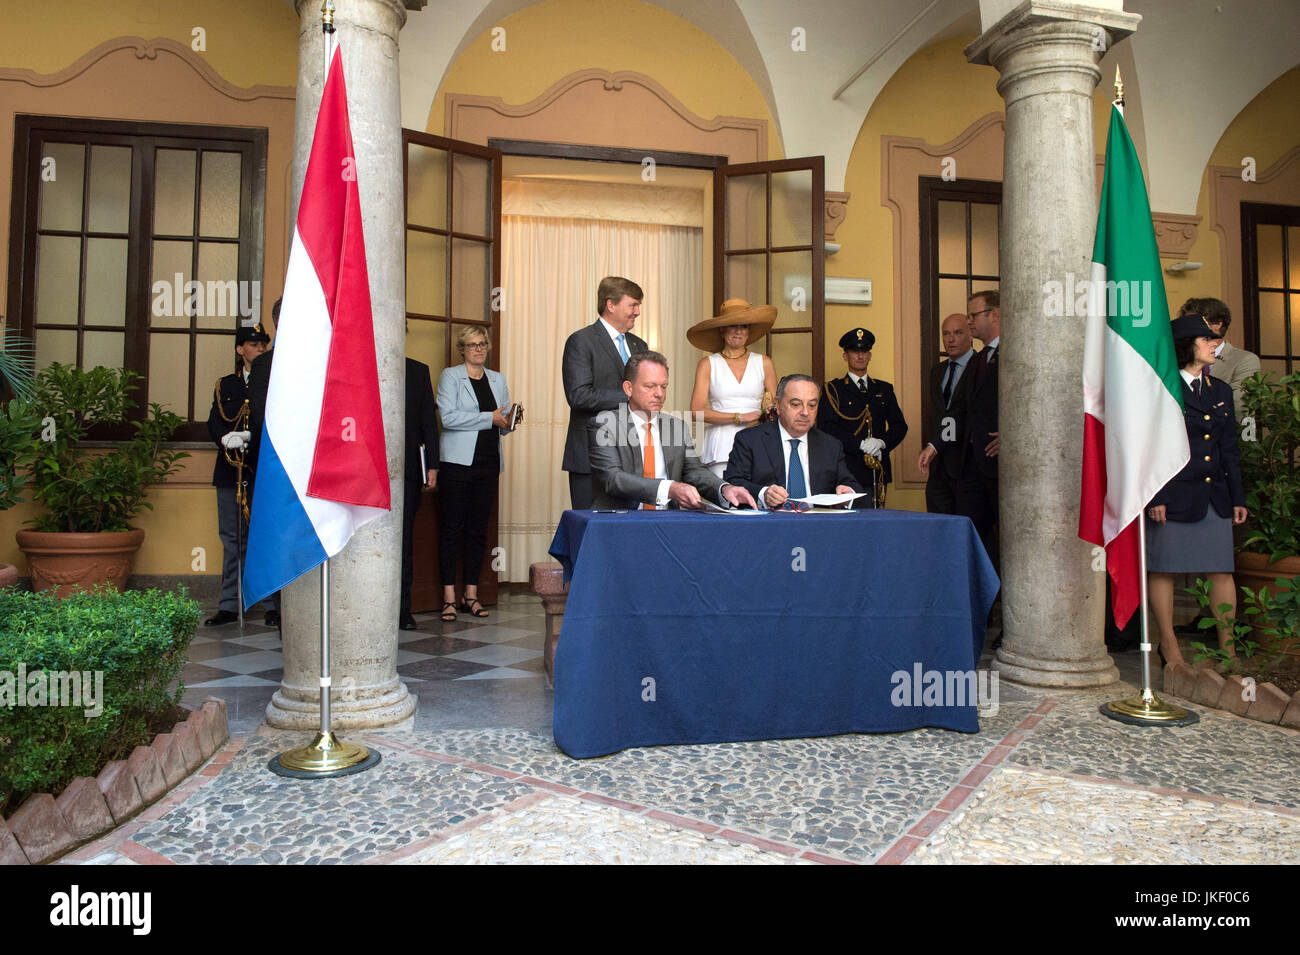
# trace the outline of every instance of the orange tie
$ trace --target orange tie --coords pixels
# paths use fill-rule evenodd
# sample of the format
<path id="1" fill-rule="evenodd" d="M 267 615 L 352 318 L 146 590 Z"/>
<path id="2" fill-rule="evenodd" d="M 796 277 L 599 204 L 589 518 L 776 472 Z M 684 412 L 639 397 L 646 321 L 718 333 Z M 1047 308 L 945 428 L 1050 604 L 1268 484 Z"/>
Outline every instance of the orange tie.
<path id="1" fill-rule="evenodd" d="M 656 476 L 654 443 L 653 439 L 652 422 L 647 420 L 645 441 L 643 443 L 643 476 L 653 480 Z M 657 509 L 655 504 L 644 503 L 641 509 L 653 510 Z"/>

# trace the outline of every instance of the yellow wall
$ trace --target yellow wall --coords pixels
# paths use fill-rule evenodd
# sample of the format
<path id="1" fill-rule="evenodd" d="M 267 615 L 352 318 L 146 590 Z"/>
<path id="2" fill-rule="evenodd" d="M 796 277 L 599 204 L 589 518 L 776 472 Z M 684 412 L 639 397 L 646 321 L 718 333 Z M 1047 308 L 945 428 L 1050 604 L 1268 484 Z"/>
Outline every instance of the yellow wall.
<path id="1" fill-rule="evenodd" d="M 297 81 L 297 43 L 298 19 L 290 5 L 278 0 L 58 0 L 57 18 L 48 2 L 6 3 L 3 29 L 0 33 L 0 66 L 27 69 L 44 74 L 59 71 L 102 42 L 119 36 L 166 37 L 190 46 L 194 42 L 193 28 L 204 28 L 205 60 L 227 80 L 238 86 L 268 85 L 295 86 Z"/>
<path id="2" fill-rule="evenodd" d="M 1296 122 L 1296 104 L 1300 102 L 1300 69 L 1293 69 L 1284 74 L 1263 90 L 1231 122 L 1213 151 L 1208 165 L 1240 168 L 1243 157 L 1249 156 L 1255 158 L 1257 176 L 1262 174 L 1286 153 L 1300 145 L 1300 127 Z M 1209 171 L 1203 172 L 1196 213 L 1201 218 L 1196 239 L 1189 252 L 1188 260 L 1203 262 L 1202 269 L 1177 276 L 1164 274 L 1170 308 L 1174 310 L 1189 297 L 1210 297 L 1227 298 L 1227 291 L 1223 286 L 1221 237 L 1209 227 Z"/>
<path id="3" fill-rule="evenodd" d="M 721 114 L 769 121 L 769 158 L 783 157 L 776 129 L 758 87 L 731 54 L 691 23 L 656 7 L 633 0 L 550 0 L 527 8 L 493 25 L 506 30 L 506 51 L 493 52 L 491 29 L 476 38 L 449 69 L 430 109 L 426 131 L 443 134 L 446 92 L 500 97 L 507 105 L 529 102 L 565 76 L 586 69 L 641 72 L 660 82 L 691 111 L 708 119 Z M 633 146 L 638 144 L 612 143 L 616 146 Z"/>
<path id="4" fill-rule="evenodd" d="M 56 21 L 48 3 L 9 3 L 5 10 L 5 28 L 0 33 L 0 71 L 30 70 L 44 75 L 64 70 L 103 42 L 122 36 L 165 37 L 191 47 L 193 27 L 204 27 L 206 51 L 194 53 L 232 85 L 296 87 L 298 21 L 289 3 L 271 0 L 62 0 Z M 183 475 L 149 494 L 156 510 L 143 512 L 134 524 L 146 530 L 146 539 L 134 570 L 142 574 L 220 574 L 221 550 L 216 525 L 215 494 L 209 483 L 215 449 L 193 447 Z M 290 159 L 293 118 L 293 100 L 277 100 L 278 106 L 260 106 L 258 116 L 275 115 L 274 121 L 250 120 L 245 124 L 269 126 L 264 283 L 267 309 L 280 288 L 285 245 L 286 177 Z M 212 117 L 174 111 L 174 90 L 155 90 L 133 80 L 117 75 L 132 91 L 128 98 L 110 105 L 77 103 L 83 113 L 129 120 L 211 123 Z M 25 575 L 27 567 L 13 536 L 36 511 L 30 503 L 0 514 L 0 562 L 16 564 Z M 7 85 L 22 90 L 22 112 L 62 115 L 79 111 L 65 106 L 60 87 L 32 87 L 21 83 Z M 8 222 L 12 169 L 8 144 L 0 161 L 0 218 Z M 10 131 L 0 139 L 11 143 L 14 106 L 8 99 L 0 101 L 0 119 Z M 0 237 L 0 277 L 7 271 L 8 228 Z M 206 549 L 206 571 L 192 568 L 194 547 Z M 250 109 L 241 108 L 240 116 L 255 115 Z"/>
<path id="5" fill-rule="evenodd" d="M 974 37 L 961 37 L 935 44 L 914 54 L 882 89 L 860 130 L 846 173 L 844 190 L 850 193 L 846 219 L 835 234 L 842 250 L 827 259 L 827 276 L 862 276 L 873 280 L 873 303 L 869 306 L 828 306 L 826 317 L 826 367 L 828 377 L 843 369 L 842 353 L 836 342 L 844 332 L 859 324 L 871 330 L 876 337 L 870 371 L 881 379 L 893 382 L 896 352 L 894 325 L 895 297 L 892 211 L 882 203 L 882 136 L 916 137 L 935 144 L 949 142 L 978 118 L 1003 109 L 1003 101 L 995 90 L 996 74 L 991 68 L 970 65 L 961 51 Z M 888 506 L 924 511 L 924 491 L 891 489 Z M 910 429 L 921 429 L 920 408 L 903 407 Z"/>

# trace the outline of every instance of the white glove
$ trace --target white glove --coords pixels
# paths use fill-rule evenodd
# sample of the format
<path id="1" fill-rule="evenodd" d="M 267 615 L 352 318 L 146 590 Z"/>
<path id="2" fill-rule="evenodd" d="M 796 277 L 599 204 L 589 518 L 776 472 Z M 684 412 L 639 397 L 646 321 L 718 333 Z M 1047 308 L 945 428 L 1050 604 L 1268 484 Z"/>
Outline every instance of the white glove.
<path id="1" fill-rule="evenodd" d="M 868 454 L 875 458 L 879 459 L 886 443 L 881 439 L 872 437 L 863 440 L 860 444 L 860 449 L 863 453 Z"/>
<path id="2" fill-rule="evenodd" d="M 251 437 L 251 431 L 232 431 L 225 435 L 221 440 L 223 447 L 232 450 L 243 450 L 248 447 Z"/>

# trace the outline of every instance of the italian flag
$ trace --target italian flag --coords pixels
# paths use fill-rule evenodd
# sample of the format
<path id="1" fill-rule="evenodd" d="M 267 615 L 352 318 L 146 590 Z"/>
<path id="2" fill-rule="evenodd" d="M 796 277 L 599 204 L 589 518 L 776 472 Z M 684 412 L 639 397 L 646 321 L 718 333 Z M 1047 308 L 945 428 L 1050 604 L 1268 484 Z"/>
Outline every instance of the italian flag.
<path id="1" fill-rule="evenodd" d="M 1089 288 L 1083 381 L 1085 417 L 1079 538 L 1105 547 L 1116 623 L 1125 626 L 1139 605 L 1143 563 L 1139 550 L 1139 519 L 1146 504 L 1190 459 L 1183 414 L 1181 380 L 1175 361 L 1166 296 L 1142 171 L 1119 104 L 1112 108 Z"/>

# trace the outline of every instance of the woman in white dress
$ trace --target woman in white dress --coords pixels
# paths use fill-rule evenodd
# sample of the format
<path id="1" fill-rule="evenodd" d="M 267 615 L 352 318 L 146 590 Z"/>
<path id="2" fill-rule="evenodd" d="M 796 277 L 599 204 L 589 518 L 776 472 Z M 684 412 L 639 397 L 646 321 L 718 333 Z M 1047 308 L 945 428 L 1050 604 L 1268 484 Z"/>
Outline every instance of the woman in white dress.
<path id="1" fill-rule="evenodd" d="M 701 359 L 697 367 L 690 411 L 702 418 L 706 426 L 699 451 L 701 461 L 721 477 L 725 469 L 735 435 L 741 429 L 758 423 L 765 409 L 771 405 L 778 379 L 771 358 L 748 349 L 750 345 L 767 334 L 775 321 L 776 309 L 771 305 L 753 306 L 741 299 L 730 299 L 723 303 L 721 314 L 696 324 L 687 333 L 687 337 L 697 348 L 710 353 Z"/>

